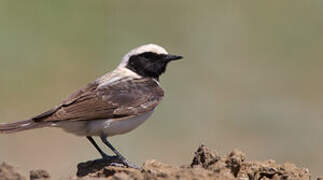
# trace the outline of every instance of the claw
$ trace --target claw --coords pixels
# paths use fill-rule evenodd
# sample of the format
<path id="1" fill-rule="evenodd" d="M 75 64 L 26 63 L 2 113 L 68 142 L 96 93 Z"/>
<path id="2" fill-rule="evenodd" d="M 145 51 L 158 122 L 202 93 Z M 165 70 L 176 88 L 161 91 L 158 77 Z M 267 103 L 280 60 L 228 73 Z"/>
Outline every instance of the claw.
<path id="1" fill-rule="evenodd" d="M 127 167 L 141 170 L 141 168 L 136 165 L 135 164 L 128 161 L 128 160 L 123 157 L 119 157 L 119 158 L 123 165 Z"/>
<path id="2" fill-rule="evenodd" d="M 133 163 L 129 162 L 128 160 L 123 157 L 115 155 L 115 156 L 104 155 L 102 158 L 103 159 L 98 159 L 97 162 L 105 162 L 110 166 L 123 167 L 132 168 L 136 169 L 141 170 L 141 168 Z"/>

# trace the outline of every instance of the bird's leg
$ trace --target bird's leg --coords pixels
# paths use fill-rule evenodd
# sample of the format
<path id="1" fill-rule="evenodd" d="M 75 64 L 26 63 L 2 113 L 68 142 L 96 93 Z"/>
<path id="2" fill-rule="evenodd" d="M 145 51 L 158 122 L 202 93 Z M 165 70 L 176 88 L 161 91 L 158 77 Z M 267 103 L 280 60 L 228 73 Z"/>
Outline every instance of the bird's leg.
<path id="1" fill-rule="evenodd" d="M 96 149 L 101 155 L 103 159 L 108 159 L 112 157 L 103 152 L 100 148 L 96 143 L 94 139 L 90 136 L 87 136 L 87 138 Z"/>
<path id="2" fill-rule="evenodd" d="M 107 146 L 115 153 L 117 157 L 122 163 L 124 165 L 128 167 L 134 168 L 136 169 L 140 169 L 139 167 L 134 164 L 133 164 L 129 162 L 128 161 L 128 160 L 117 151 L 107 139 L 107 137 L 106 136 L 102 136 L 100 137 L 103 143 Z"/>

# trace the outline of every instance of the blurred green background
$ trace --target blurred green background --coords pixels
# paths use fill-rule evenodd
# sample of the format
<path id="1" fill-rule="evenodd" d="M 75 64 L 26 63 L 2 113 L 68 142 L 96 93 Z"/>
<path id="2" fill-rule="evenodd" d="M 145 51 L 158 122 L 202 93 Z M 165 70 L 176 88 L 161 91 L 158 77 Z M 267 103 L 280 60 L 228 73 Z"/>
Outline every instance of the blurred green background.
<path id="1" fill-rule="evenodd" d="M 124 54 L 133 48 L 146 43 L 155 43 L 164 47 L 171 53 L 183 55 L 185 60 L 170 64 L 166 74 L 162 76 L 161 83 L 166 92 L 166 96 L 151 118 L 136 130 L 128 134 L 111 138 L 111 142 L 130 160 L 140 164 L 149 159 L 157 159 L 164 162 L 176 165 L 189 163 L 198 145 L 203 143 L 222 153 L 238 148 L 247 153 L 249 159 L 257 160 L 274 159 L 280 163 L 290 161 L 301 167 L 309 167 L 314 176 L 323 175 L 323 82 L 323 0 L 249 1 L 219 0 L 215 1 L 175 0 L 160 1 L 142 0 L 123 1 L 117 0 L 37 0 L 22 1 L 0 0 L 0 122 L 12 122 L 29 118 L 54 106 L 73 91 L 116 67 Z M 0 136 L 0 161 L 6 161 L 20 168 L 25 173 L 34 168 L 45 168 L 57 179 L 74 175 L 76 163 L 100 157 L 86 139 L 77 137 L 54 128 L 45 128 L 16 134 Z"/>

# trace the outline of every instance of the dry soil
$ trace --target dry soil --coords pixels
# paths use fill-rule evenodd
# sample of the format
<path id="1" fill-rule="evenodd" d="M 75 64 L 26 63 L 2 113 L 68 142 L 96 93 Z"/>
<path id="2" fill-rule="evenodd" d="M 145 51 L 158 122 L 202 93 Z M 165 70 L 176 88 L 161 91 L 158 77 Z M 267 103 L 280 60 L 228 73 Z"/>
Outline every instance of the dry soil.
<path id="1" fill-rule="evenodd" d="M 177 179 L 190 180 L 208 179 L 249 180 L 267 180 L 271 179 L 276 180 L 307 180 L 311 179 L 310 171 L 306 168 L 299 168 L 291 163 L 277 164 L 272 160 L 262 162 L 246 160 L 246 155 L 242 152 L 238 150 L 234 150 L 226 155 L 222 156 L 218 155 L 216 152 L 212 151 L 202 144 L 195 153 L 191 164 L 185 165 L 178 167 L 162 163 L 156 160 L 149 160 L 144 163 L 141 170 L 134 169 L 130 168 L 109 166 L 109 162 L 95 161 L 91 161 L 79 163 L 77 167 L 77 171 L 75 176 L 66 180 L 96 180 L 100 179 L 117 180 L 146 180 L 150 179 L 157 180 L 173 180 Z M 48 172 L 44 170 L 31 170 L 28 178 L 24 177 L 11 166 L 6 163 L 2 163 L 0 166 L 0 180 L 52 180 Z"/>

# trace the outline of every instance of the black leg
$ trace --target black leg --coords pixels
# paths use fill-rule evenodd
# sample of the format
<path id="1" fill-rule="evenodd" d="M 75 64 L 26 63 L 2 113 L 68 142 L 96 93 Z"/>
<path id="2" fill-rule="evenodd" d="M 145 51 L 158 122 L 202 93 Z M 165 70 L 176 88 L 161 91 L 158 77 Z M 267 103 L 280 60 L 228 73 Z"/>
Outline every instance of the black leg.
<path id="1" fill-rule="evenodd" d="M 94 139 L 90 136 L 87 136 L 87 138 L 96 149 L 101 155 L 104 159 L 105 158 L 109 156 L 108 155 L 104 153 L 96 143 Z"/>
<path id="2" fill-rule="evenodd" d="M 102 142 L 110 148 L 116 155 L 122 159 L 126 159 L 121 155 L 122 154 L 118 152 L 107 139 L 107 138 L 103 136 L 99 137 L 101 138 Z"/>
<path id="3" fill-rule="evenodd" d="M 127 159 L 118 152 L 107 139 L 107 138 L 108 137 L 104 136 L 99 137 L 101 138 L 102 142 L 110 148 L 117 156 L 120 160 L 125 166 L 133 168 L 140 169 L 139 167 L 127 161 Z"/>

